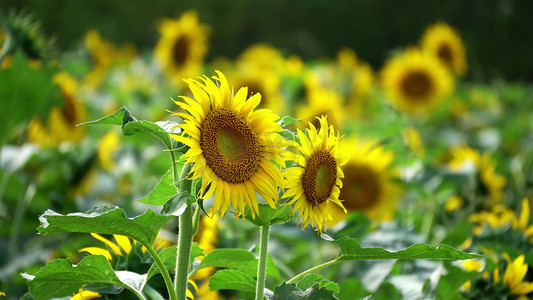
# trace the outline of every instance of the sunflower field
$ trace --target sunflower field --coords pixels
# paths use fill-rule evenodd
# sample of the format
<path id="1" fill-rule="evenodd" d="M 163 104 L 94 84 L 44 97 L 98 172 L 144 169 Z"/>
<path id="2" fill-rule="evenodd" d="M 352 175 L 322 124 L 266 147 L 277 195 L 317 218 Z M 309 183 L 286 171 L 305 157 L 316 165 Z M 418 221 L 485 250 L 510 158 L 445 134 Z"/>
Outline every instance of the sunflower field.
<path id="1" fill-rule="evenodd" d="M 71 23 L 62 25 L 58 33 L 44 31 L 42 20 L 29 9 L 7 9 L 0 12 L 0 294 L 0 299 L 273 299 L 533 299 L 533 85 L 519 77 L 493 76 L 492 68 L 484 68 L 479 43 L 440 17 L 417 28 L 415 40 L 396 40 L 379 62 L 366 60 L 356 47 L 344 46 L 322 53 L 322 46 L 303 32 L 293 36 L 303 52 L 280 42 L 276 45 L 258 37 L 239 49 L 231 38 L 237 21 L 228 19 L 228 27 L 210 23 L 203 17 L 222 7 L 217 3 L 211 11 L 187 9 L 163 12 L 155 22 L 143 25 L 154 39 L 129 41 L 133 28 L 113 28 L 109 36 L 80 17 L 84 12 L 72 10 Z M 72 29 L 82 27 L 83 35 L 72 38 Z M 274 15 L 268 26 L 279 29 Z M 353 29 L 340 26 L 338 36 Z M 250 27 L 242 32 L 249 34 L 260 27 Z M 232 57 L 224 49 L 238 49 Z M 161 2 L 151 10 L 161 10 Z"/>

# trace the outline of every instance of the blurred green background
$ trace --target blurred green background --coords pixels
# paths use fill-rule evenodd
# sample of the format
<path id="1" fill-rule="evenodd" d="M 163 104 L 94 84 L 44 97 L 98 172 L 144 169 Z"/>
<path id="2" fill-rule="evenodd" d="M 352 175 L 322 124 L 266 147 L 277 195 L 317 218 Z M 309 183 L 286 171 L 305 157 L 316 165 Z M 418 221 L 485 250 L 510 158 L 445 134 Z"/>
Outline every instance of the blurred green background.
<path id="1" fill-rule="evenodd" d="M 159 36 L 156 30 L 157 21 L 164 16 L 177 17 L 186 9 L 198 10 L 201 22 L 211 25 L 209 58 L 220 56 L 234 58 L 249 45 L 259 42 L 269 43 L 289 54 L 298 54 L 307 61 L 323 56 L 333 57 L 342 46 L 353 48 L 360 58 L 369 62 L 375 69 L 379 69 L 387 56 L 387 50 L 416 43 L 427 25 L 443 20 L 459 31 L 466 45 L 469 70 L 467 80 L 484 81 L 503 78 L 514 81 L 533 81 L 533 62 L 530 58 L 533 48 L 533 22 L 531 17 L 533 2 L 525 0 L 451 0 L 447 1 L 433 0 L 421 1 L 353 0 L 326 1 L 320 0 L 298 1 L 284 1 L 280 0 L 262 1 L 239 0 L 229 1 L 174 1 L 170 0 L 152 1 L 103 0 L 81 1 L 4 0 L 3 10 L 24 8 L 42 22 L 43 33 L 57 37 L 57 46 L 63 50 L 72 48 L 89 28 L 99 29 L 103 37 L 118 44 L 132 42 L 140 49 L 153 48 Z"/>

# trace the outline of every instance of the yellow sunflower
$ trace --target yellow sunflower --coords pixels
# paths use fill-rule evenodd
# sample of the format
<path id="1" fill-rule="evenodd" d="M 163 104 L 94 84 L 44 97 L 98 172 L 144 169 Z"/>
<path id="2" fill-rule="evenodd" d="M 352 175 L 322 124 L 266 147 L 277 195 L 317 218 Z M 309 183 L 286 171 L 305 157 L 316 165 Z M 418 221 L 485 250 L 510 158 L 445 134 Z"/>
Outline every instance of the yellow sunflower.
<path id="1" fill-rule="evenodd" d="M 524 281 L 524 279 L 528 270 L 528 264 L 524 262 L 526 257 L 523 254 L 519 256 L 513 261 L 511 262 L 509 257 L 505 252 L 503 255 L 509 263 L 505 271 L 503 278 L 502 283 L 510 289 L 512 295 L 516 296 L 518 300 L 523 300 L 532 299 L 526 296 L 533 292 L 533 282 Z M 495 282 L 499 282 L 499 276 L 495 276 Z"/>
<path id="2" fill-rule="evenodd" d="M 236 62 L 239 68 L 244 69 L 251 68 L 257 70 L 261 73 L 264 72 L 278 72 L 284 67 L 285 61 L 279 50 L 272 46 L 267 44 L 259 43 L 248 47 L 244 52 L 240 54 Z"/>
<path id="3" fill-rule="evenodd" d="M 201 73 L 204 58 L 208 50 L 208 43 L 207 39 L 209 28 L 205 25 L 199 23 L 196 11 L 185 11 L 178 20 L 164 19 L 160 24 L 158 29 L 161 35 L 161 37 L 154 50 L 154 58 L 159 64 L 170 81 L 176 84 L 181 84 L 183 78 L 194 76 Z"/>
<path id="4" fill-rule="evenodd" d="M 202 178 L 202 183 L 198 197 L 206 199 L 214 195 L 214 202 L 212 212 L 224 215 L 231 204 L 237 216 L 244 215 L 245 207 L 249 207 L 254 218 L 258 210 L 256 190 L 273 209 L 278 199 L 278 187 L 283 187 L 283 178 L 279 166 L 284 166 L 284 161 L 281 156 L 284 140 L 278 133 L 283 129 L 275 121 L 280 118 L 270 110 L 262 109 L 254 110 L 261 102 L 261 94 L 255 94 L 248 98 L 248 88 L 242 87 L 232 96 L 226 77 L 221 72 L 216 71 L 218 76 L 212 76 L 219 83 L 219 87 L 206 76 L 198 80 L 190 79 L 185 80 L 195 99 L 180 95 L 181 100 L 175 103 L 187 112 L 172 114 L 184 118 L 184 124 L 177 125 L 183 129 L 184 135 L 171 135 L 174 139 L 191 147 L 183 156 L 187 158 L 187 164 L 194 163 L 189 179 Z"/>
<path id="5" fill-rule="evenodd" d="M 521 211 L 519 216 L 513 220 L 512 227 L 513 229 L 517 229 L 521 230 L 526 237 L 529 238 L 529 243 L 533 245 L 533 224 L 529 225 L 529 223 L 531 211 L 529 200 L 528 198 L 524 198 L 522 201 L 521 207 Z"/>
<path id="6" fill-rule="evenodd" d="M 120 135 L 114 131 L 110 131 L 100 139 L 97 152 L 97 157 L 101 167 L 105 170 L 109 171 L 113 169 L 115 165 L 115 162 L 113 158 L 113 154 L 119 150 L 122 146 L 120 140 Z"/>
<path id="7" fill-rule="evenodd" d="M 344 149 L 350 149 L 351 155 L 350 159 L 343 167 L 344 177 L 343 182 L 344 186 L 340 193 L 340 197 L 344 200 L 343 205 L 349 211 L 360 211 L 372 219 L 379 221 L 391 221 L 394 217 L 395 211 L 401 191 L 397 184 L 394 183 L 394 179 L 396 170 L 391 167 L 394 160 L 394 153 L 386 150 L 375 141 L 352 138 L 343 140 L 343 145 Z M 335 221 L 339 221 L 343 219 L 343 214 L 339 209 L 335 209 Z"/>
<path id="8" fill-rule="evenodd" d="M 286 170 L 284 174 L 287 181 L 287 190 L 283 193 L 283 198 L 292 198 L 286 205 L 293 205 L 292 212 L 299 210 L 298 225 L 302 223 L 302 230 L 310 224 L 319 232 L 325 231 L 332 219 L 331 213 L 332 207 L 337 206 L 347 213 L 339 198 L 344 174 L 340 167 L 346 163 L 349 157 L 339 146 L 340 134 L 331 126 L 327 122 L 327 118 L 323 116 L 319 118 L 320 130 L 310 123 L 307 135 L 299 129 L 297 129 L 300 144 L 294 142 L 295 151 L 292 158 L 298 165 Z"/>
<path id="9" fill-rule="evenodd" d="M 275 72 L 269 71 L 262 71 L 257 67 L 240 67 L 231 72 L 229 78 L 231 86 L 248 87 L 248 93 L 247 98 L 250 98 L 254 94 L 258 93 L 261 94 L 261 102 L 259 106 L 261 108 L 266 108 L 278 112 L 283 111 L 284 107 L 284 100 L 281 91 L 281 81 L 279 77 Z"/>
<path id="10" fill-rule="evenodd" d="M 453 79 L 449 71 L 444 67 L 440 63 L 437 59 L 414 48 L 410 48 L 404 52 L 390 59 L 385 65 L 381 72 L 381 81 L 391 101 L 395 102 L 400 108 L 410 112 L 418 112 L 430 108 L 441 100 L 453 90 Z"/>
<path id="11" fill-rule="evenodd" d="M 77 95 L 78 85 L 75 79 L 64 72 L 56 74 L 53 78 L 53 81 L 60 86 L 63 102 L 63 107 L 57 107 L 52 109 L 48 118 L 46 126 L 39 118 L 33 118 L 28 125 L 27 136 L 29 141 L 43 147 L 56 147 L 63 142 L 78 142 L 82 140 L 85 134 L 85 127 L 76 125 L 85 121 L 85 107 L 83 103 L 77 99 Z"/>
<path id="12" fill-rule="evenodd" d="M 78 293 L 74 294 L 71 298 L 71 300 L 88 300 L 101 297 L 101 296 L 99 293 L 87 290 L 81 289 L 79 289 Z"/>
<path id="13" fill-rule="evenodd" d="M 483 191 L 486 190 L 493 203 L 499 203 L 503 201 L 504 195 L 503 189 L 506 184 L 506 179 L 501 175 L 496 173 L 496 163 L 492 158 L 489 153 L 480 154 L 478 151 L 467 146 L 459 146 L 452 148 L 452 158 L 448 164 L 452 171 L 474 172 L 479 175 Z"/>
<path id="14" fill-rule="evenodd" d="M 435 57 L 446 67 L 458 75 L 464 75 L 467 70 L 467 66 L 465 50 L 464 46 L 459 34 L 454 29 L 444 22 L 439 22 L 428 27 L 422 37 L 421 44 L 423 51 Z"/>
<path id="15" fill-rule="evenodd" d="M 296 110 L 296 118 L 308 121 L 312 123 L 318 128 L 318 119 L 314 118 L 317 116 L 327 116 L 329 123 L 338 128 L 342 126 L 346 118 L 345 108 L 343 104 L 343 99 L 341 95 L 333 90 L 324 88 L 317 86 L 311 87 L 311 84 L 307 89 L 307 104 L 299 106 Z M 301 124 L 305 126 L 305 122 Z"/>

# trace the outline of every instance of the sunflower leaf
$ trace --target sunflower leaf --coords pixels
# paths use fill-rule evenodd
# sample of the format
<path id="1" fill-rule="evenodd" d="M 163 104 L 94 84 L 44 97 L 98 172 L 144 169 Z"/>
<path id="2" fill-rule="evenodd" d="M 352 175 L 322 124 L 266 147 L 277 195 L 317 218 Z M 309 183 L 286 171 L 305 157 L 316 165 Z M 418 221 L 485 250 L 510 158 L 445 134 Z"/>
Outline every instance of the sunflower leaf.
<path id="1" fill-rule="evenodd" d="M 286 127 L 292 125 L 301 121 L 303 120 L 293 118 L 292 116 L 285 116 L 278 121 L 278 122 L 282 127 Z"/>
<path id="2" fill-rule="evenodd" d="M 386 250 L 382 248 L 363 248 L 355 238 L 344 237 L 337 240 L 330 239 L 334 243 L 340 248 L 340 252 L 335 261 L 342 261 L 363 260 L 386 259 L 430 259 L 453 260 L 459 260 L 484 257 L 482 255 L 466 253 L 444 244 L 440 245 L 436 247 L 431 245 L 421 243 L 413 245 L 403 250 L 392 252 Z"/>
<path id="3" fill-rule="evenodd" d="M 169 135 L 166 129 L 156 123 L 144 120 L 140 120 L 138 121 L 132 121 L 125 124 L 122 129 L 122 133 L 127 136 L 133 135 L 139 133 L 149 133 L 153 135 L 158 138 L 162 142 L 163 142 L 168 149 L 171 150 L 173 149 L 172 140 Z M 168 123 L 160 123 L 167 127 Z"/>
<path id="4" fill-rule="evenodd" d="M 290 284 L 282 283 L 281 285 L 276 287 L 270 300 L 288 300 L 311 299 L 338 299 L 333 295 L 333 291 L 320 287 L 316 284 L 310 287 L 303 291 L 294 284 Z"/>
<path id="5" fill-rule="evenodd" d="M 47 210 L 40 218 L 41 225 L 37 228 L 40 234 L 47 234 L 61 232 L 75 232 L 88 233 L 111 234 L 117 234 L 127 236 L 145 245 L 152 245 L 161 227 L 173 217 L 156 214 L 150 209 L 143 214 L 134 218 L 128 218 L 125 214 L 124 210 L 112 205 L 100 205 L 84 213 L 73 213 L 66 215 L 59 214 L 51 210 Z"/>
<path id="6" fill-rule="evenodd" d="M 184 212 L 187 205 L 191 203 L 195 198 L 188 192 L 180 192 L 174 197 L 165 203 L 160 213 L 164 215 L 171 216 L 180 216 Z"/>
<path id="7" fill-rule="evenodd" d="M 145 276 L 130 272 L 120 275 L 126 282 L 122 281 L 117 275 L 106 258 L 100 255 L 91 255 L 86 257 L 77 265 L 73 265 L 69 259 L 57 259 L 48 263 L 33 275 L 23 274 L 23 277 L 27 279 L 27 283 L 30 292 L 35 299 L 47 299 L 70 296 L 86 285 L 95 283 L 107 285 L 117 285 L 126 288 L 141 291 L 144 284 L 144 280 L 140 280 Z M 132 281 L 133 277 L 137 278 Z"/>
<path id="8" fill-rule="evenodd" d="M 207 255 L 203 259 L 197 269 L 208 267 L 226 268 L 238 270 L 247 274 L 255 278 L 257 274 L 258 261 L 254 254 L 247 250 L 241 249 L 215 249 Z M 279 281 L 281 277 L 278 269 L 274 263 L 272 257 L 268 256 L 267 259 L 267 275 L 269 278 L 273 278 Z"/>
<path id="9" fill-rule="evenodd" d="M 336 293 L 339 293 L 339 285 L 336 283 L 325 278 L 320 275 L 316 274 L 309 274 L 305 276 L 305 277 L 298 281 L 297 285 L 299 289 L 305 290 L 315 285 L 315 284 L 319 284 L 317 285 L 322 288 L 323 287 Z"/>
<path id="10" fill-rule="evenodd" d="M 146 196 L 139 200 L 139 202 L 152 205 L 163 205 L 179 193 L 173 181 L 173 171 L 171 167 L 163 176 L 150 193 L 146 195 Z"/>
<path id="11" fill-rule="evenodd" d="M 113 113 L 109 115 L 96 120 L 85 122 L 78 125 L 118 125 L 123 126 L 132 121 L 137 121 L 125 106 L 124 106 L 117 110 Z"/>
<path id="12" fill-rule="evenodd" d="M 220 270 L 211 276 L 209 280 L 209 289 L 212 291 L 223 289 L 239 290 L 252 292 L 255 291 L 256 282 L 254 278 L 247 274 L 237 270 L 226 269 L 224 270 Z"/>
<path id="13" fill-rule="evenodd" d="M 253 224 L 258 226 L 262 226 L 274 224 L 283 224 L 289 222 L 292 218 L 292 210 L 290 206 L 284 206 L 276 205 L 276 209 L 271 208 L 268 204 L 259 203 L 258 205 L 259 211 L 258 216 L 255 217 L 255 220 L 252 216 L 250 209 L 247 206 L 245 215 L 246 219 Z"/>

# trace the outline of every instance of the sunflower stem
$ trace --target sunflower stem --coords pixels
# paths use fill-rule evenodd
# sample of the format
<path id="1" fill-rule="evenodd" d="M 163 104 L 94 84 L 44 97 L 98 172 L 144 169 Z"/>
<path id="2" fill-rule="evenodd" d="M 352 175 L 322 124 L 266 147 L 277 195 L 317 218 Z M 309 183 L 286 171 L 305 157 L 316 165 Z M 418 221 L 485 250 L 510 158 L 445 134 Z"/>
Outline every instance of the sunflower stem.
<path id="1" fill-rule="evenodd" d="M 179 218 L 179 227 L 177 252 L 176 267 L 176 276 L 174 286 L 178 300 L 186 300 L 187 280 L 188 278 L 189 264 L 193 234 L 192 229 L 193 225 L 192 220 L 192 205 L 188 203 L 186 208 L 182 215 Z M 180 174 L 178 190 L 181 192 L 191 192 L 192 181 L 186 179 L 187 173 L 191 171 L 192 164 L 185 165 Z M 173 168 L 176 168 L 175 163 Z"/>
<path id="2" fill-rule="evenodd" d="M 199 226 L 200 212 L 201 210 L 200 205 L 197 205 L 194 212 L 193 219 L 192 236 L 194 237 L 198 231 Z"/>
<path id="3" fill-rule="evenodd" d="M 288 284 L 296 283 L 298 281 L 305 276 L 321 269 L 335 264 L 339 262 L 335 259 L 319 265 L 318 265 L 303 272 L 295 276 L 286 282 Z"/>
<path id="4" fill-rule="evenodd" d="M 174 291 L 172 280 L 167 269 L 166 268 L 163 262 L 152 246 L 153 245 L 145 245 L 145 247 L 151 256 L 154 260 L 160 271 L 162 275 L 169 294 L 169 299 L 172 300 L 177 300 L 177 297 L 175 289 Z"/>
<path id="5" fill-rule="evenodd" d="M 269 234 L 270 225 L 261 226 L 260 237 L 259 260 L 258 264 L 257 281 L 256 287 L 255 300 L 263 300 L 264 296 L 264 291 L 266 275 L 266 266 L 268 246 Z"/>

